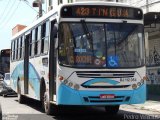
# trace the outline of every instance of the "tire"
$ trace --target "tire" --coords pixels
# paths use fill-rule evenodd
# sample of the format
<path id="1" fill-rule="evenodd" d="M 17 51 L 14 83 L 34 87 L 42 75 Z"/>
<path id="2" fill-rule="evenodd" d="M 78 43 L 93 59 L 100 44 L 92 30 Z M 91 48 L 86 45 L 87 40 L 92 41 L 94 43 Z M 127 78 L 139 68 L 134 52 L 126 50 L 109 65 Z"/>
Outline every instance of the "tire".
<path id="1" fill-rule="evenodd" d="M 46 91 L 45 93 L 44 91 L 43 97 L 41 103 L 42 101 L 42 107 L 44 112 L 48 115 L 58 115 L 59 113 L 59 111 L 57 110 L 59 110 L 58 107 L 58 106 L 51 104 L 49 100 L 49 96 Z"/>
<path id="2" fill-rule="evenodd" d="M 107 114 L 112 115 L 110 114 L 115 115 L 118 113 L 119 109 L 120 106 L 118 105 L 113 105 L 109 106 L 105 106 L 105 110 Z"/>
<path id="3" fill-rule="evenodd" d="M 7 94 L 3 94 L 3 97 L 7 97 Z"/>
<path id="4" fill-rule="evenodd" d="M 21 104 L 25 103 L 25 99 L 23 95 L 22 96 L 21 91 L 20 82 L 18 80 L 17 88 L 17 92 L 18 102 Z"/>

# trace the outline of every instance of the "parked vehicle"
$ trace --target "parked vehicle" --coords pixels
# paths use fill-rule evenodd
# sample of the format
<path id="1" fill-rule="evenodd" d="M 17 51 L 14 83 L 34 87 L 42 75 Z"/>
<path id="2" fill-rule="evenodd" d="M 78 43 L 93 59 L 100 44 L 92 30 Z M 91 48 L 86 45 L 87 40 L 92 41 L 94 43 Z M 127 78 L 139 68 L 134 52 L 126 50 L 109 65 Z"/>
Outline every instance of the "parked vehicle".
<path id="1" fill-rule="evenodd" d="M 0 81 L 3 81 L 4 77 L 1 73 L 0 76 Z"/>
<path id="2" fill-rule="evenodd" d="M 0 95 L 4 96 L 5 97 L 8 95 L 14 95 L 17 93 L 14 91 L 13 90 L 11 87 L 10 78 L 10 73 L 5 73 L 4 79 L 5 80 L 1 81 L 1 83 L 0 87 L 1 85 L 0 90 Z"/>

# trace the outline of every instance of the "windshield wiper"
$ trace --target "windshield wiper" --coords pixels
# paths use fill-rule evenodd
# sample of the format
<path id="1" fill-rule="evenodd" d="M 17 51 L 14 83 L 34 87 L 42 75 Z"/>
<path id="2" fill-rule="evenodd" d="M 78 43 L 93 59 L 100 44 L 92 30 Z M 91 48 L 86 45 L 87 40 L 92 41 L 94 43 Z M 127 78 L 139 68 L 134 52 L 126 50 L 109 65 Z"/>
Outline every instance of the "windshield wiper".
<path id="1" fill-rule="evenodd" d="M 93 53 L 93 41 L 91 33 L 90 33 L 86 24 L 85 20 L 81 20 L 82 25 L 84 32 L 85 33 L 87 38 L 89 41 L 90 46 Z"/>

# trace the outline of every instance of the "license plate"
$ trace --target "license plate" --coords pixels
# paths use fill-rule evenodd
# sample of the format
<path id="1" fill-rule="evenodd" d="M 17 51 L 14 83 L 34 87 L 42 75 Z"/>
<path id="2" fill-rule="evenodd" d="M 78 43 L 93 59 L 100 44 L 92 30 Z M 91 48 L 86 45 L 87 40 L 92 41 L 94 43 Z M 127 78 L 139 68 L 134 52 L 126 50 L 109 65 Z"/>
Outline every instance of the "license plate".
<path id="1" fill-rule="evenodd" d="M 101 94 L 100 97 L 102 99 L 111 99 L 115 98 L 115 95 L 113 94 Z"/>

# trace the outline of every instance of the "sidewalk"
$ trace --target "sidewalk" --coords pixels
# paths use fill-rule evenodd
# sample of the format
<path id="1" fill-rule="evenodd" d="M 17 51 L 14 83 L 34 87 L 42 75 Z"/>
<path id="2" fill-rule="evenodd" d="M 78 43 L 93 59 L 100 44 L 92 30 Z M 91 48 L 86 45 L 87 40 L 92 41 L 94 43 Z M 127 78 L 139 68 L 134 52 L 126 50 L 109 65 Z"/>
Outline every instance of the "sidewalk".
<path id="1" fill-rule="evenodd" d="M 135 109 L 146 110 L 152 111 L 155 112 L 159 112 L 160 114 L 160 96 L 150 95 L 149 97 L 148 95 L 148 100 L 143 104 L 138 104 L 128 105 L 134 107 Z"/>

